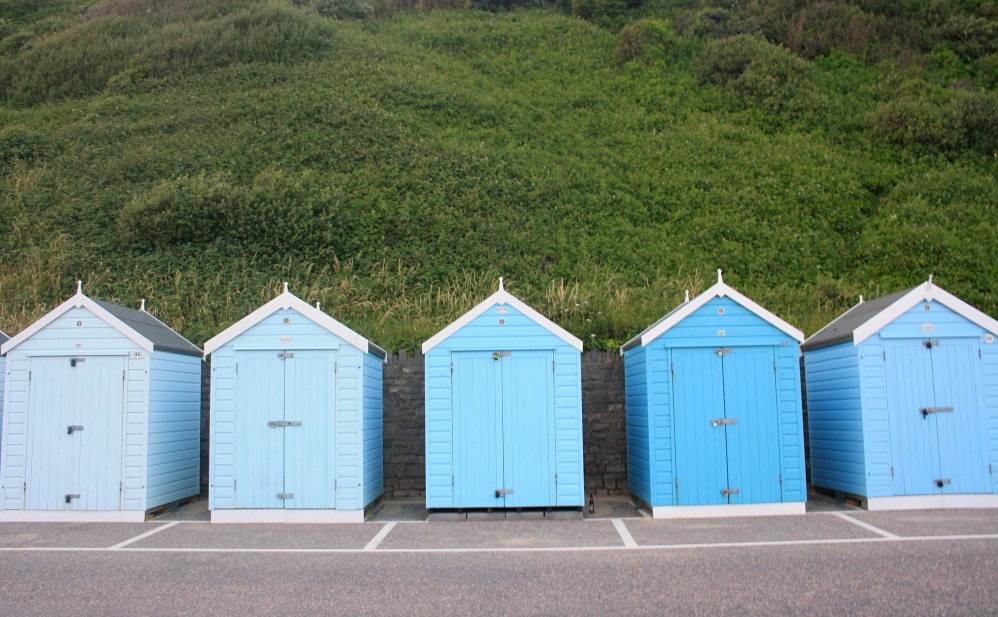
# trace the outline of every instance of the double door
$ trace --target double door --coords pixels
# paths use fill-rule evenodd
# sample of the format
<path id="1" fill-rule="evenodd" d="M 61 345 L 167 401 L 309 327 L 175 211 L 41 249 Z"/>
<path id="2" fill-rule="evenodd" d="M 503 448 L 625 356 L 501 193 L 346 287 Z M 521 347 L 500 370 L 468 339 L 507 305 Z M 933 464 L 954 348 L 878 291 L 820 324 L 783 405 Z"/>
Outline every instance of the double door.
<path id="1" fill-rule="evenodd" d="M 557 474 L 555 457 L 554 368 L 553 351 L 515 351 L 457 352 L 452 353 L 452 404 L 454 439 L 453 462 L 454 508 L 486 508 L 557 507 Z"/>
<path id="2" fill-rule="evenodd" d="M 986 443 L 986 427 L 982 421 L 984 407 L 983 382 L 979 342 L 975 339 L 885 340 L 884 351 L 891 444 L 892 479 L 896 495 L 991 493 L 992 489 Z"/>
<path id="3" fill-rule="evenodd" d="M 237 360 L 236 401 L 235 503 L 237 508 L 334 509 L 336 502 L 336 475 L 335 350 L 269 350 L 240 352 Z"/>
<path id="4" fill-rule="evenodd" d="M 674 414 L 674 441 L 676 449 L 676 484 L 678 505 L 709 505 L 782 502 L 778 431 L 778 409 L 776 391 L 775 352 L 772 347 L 675 349 L 671 351 Z"/>
<path id="5" fill-rule="evenodd" d="M 25 468 L 25 510 L 121 510 L 122 489 L 125 358 L 120 356 L 83 356 L 77 357 L 31 357 L 30 362 Z"/>

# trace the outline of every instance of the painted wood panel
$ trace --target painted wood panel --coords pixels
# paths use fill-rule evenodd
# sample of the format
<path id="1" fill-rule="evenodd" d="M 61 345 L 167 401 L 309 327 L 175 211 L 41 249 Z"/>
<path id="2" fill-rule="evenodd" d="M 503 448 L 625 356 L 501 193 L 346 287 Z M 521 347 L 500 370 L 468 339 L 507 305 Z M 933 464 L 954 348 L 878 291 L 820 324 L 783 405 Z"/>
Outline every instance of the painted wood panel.
<path id="1" fill-rule="evenodd" d="M 628 486 L 631 493 L 646 503 L 651 503 L 650 442 L 649 415 L 648 374 L 646 367 L 645 348 L 640 345 L 627 350 L 624 355 L 625 397 L 625 425 L 627 444 L 627 460 Z"/>
<path id="2" fill-rule="evenodd" d="M 725 426 L 716 424 L 716 419 L 723 419 L 725 414 L 722 361 L 712 348 L 678 349 L 672 351 L 676 453 L 677 505 L 717 505 L 729 503 L 721 491 L 729 487 L 725 431 Z"/>
<path id="3" fill-rule="evenodd" d="M 779 413 L 777 401 L 775 354 L 773 348 L 739 348 L 721 356 L 723 371 L 724 417 L 737 422 L 723 426 L 727 449 L 728 487 L 739 491 L 730 495 L 728 503 L 777 503 L 782 500 L 781 483 L 781 451 L 779 441 Z"/>
<path id="4" fill-rule="evenodd" d="M 367 505 L 382 495 L 384 490 L 383 412 L 383 361 L 372 354 L 367 354 L 364 359 L 363 424 L 363 503 Z"/>
<path id="5" fill-rule="evenodd" d="M 154 508 L 198 493 L 200 481 L 200 446 L 201 378 L 202 360 L 196 357 L 156 351 L 150 359 L 147 470 L 147 508 Z"/>

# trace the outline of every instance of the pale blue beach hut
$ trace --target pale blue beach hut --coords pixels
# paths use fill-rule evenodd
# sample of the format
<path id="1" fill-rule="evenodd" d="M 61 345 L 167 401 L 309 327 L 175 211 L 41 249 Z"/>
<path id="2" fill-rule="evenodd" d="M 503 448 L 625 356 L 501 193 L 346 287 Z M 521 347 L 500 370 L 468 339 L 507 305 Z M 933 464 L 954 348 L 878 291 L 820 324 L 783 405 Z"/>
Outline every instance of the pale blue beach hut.
<path id="1" fill-rule="evenodd" d="M 290 293 L 285 283 L 284 292 L 205 343 L 205 356 L 211 355 L 209 502 L 212 522 L 364 522 L 365 509 L 383 494 L 383 427 L 382 382 L 386 352 L 319 309 Z"/>
<path id="2" fill-rule="evenodd" d="M 630 493 L 650 508 L 656 518 L 800 514 L 805 513 L 806 487 L 799 359 L 799 346 L 804 334 L 724 283 L 719 269 L 717 283 L 695 298 L 685 302 L 621 347 L 625 368 L 627 452 Z"/>

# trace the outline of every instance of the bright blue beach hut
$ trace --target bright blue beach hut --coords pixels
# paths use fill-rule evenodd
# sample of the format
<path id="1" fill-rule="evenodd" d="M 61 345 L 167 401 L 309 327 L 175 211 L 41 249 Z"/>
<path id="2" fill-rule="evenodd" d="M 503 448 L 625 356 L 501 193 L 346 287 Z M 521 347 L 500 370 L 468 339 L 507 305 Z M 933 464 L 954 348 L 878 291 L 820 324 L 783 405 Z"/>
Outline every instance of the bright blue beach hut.
<path id="1" fill-rule="evenodd" d="M 920 286 L 856 305 L 809 338 L 803 345 L 807 391 L 812 483 L 842 496 L 855 496 L 870 510 L 958 507 L 998 507 L 998 346 L 994 345 L 998 322 L 934 284 L 931 278 Z"/>
<path id="2" fill-rule="evenodd" d="M 290 293 L 285 283 L 284 292 L 205 343 L 205 356 L 211 355 L 209 502 L 212 522 L 363 522 L 366 508 L 383 494 L 383 427 L 382 382 L 386 352 L 319 309 Z"/>
<path id="3" fill-rule="evenodd" d="M 625 366 L 626 420 L 629 486 L 633 496 L 648 505 L 656 518 L 799 514 L 805 512 L 806 488 L 799 359 L 799 343 L 804 339 L 801 332 L 724 283 L 719 270 L 717 283 L 696 298 L 686 301 L 622 347 Z"/>
<path id="4" fill-rule="evenodd" d="M 138 310 L 88 298 L 79 283 L 76 294 L 0 347 L 8 361 L 0 463 L 3 509 L 0 520 L 34 521 L 145 521 L 145 511 L 199 494 L 201 350 L 147 312 L 143 306 Z"/>
<path id="5" fill-rule="evenodd" d="M 584 503 L 581 385 L 581 360 L 582 342 L 504 290 L 501 278 L 498 291 L 422 344 L 425 360 L 426 476 L 427 508 L 434 509 L 524 508 L 581 507 Z"/>

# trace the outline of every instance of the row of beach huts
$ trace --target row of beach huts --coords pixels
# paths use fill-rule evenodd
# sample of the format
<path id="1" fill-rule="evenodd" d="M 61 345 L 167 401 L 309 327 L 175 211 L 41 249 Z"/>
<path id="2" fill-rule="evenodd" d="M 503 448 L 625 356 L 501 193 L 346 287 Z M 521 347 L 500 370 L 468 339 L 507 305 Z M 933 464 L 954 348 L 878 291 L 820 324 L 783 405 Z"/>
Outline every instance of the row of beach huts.
<path id="1" fill-rule="evenodd" d="M 4 369 L 0 447 L 0 521 L 142 521 L 148 512 L 199 493 L 202 359 L 211 356 L 209 502 L 212 522 L 358 522 L 383 492 L 383 349 L 289 292 L 285 291 L 198 348 L 147 312 L 89 298 L 82 290 L 0 347 Z M 719 270 L 717 284 L 683 303 L 622 346 L 626 387 L 627 469 L 631 494 L 657 517 L 803 514 L 807 497 L 800 360 L 805 359 L 812 485 L 858 499 L 869 509 L 998 506 L 998 322 L 929 281 L 915 288 L 856 305 L 805 341 L 803 333 L 724 283 Z M 499 290 L 424 343 L 426 507 L 430 509 L 577 508 L 584 507 L 581 341 L 506 291 L 500 278 Z"/>

